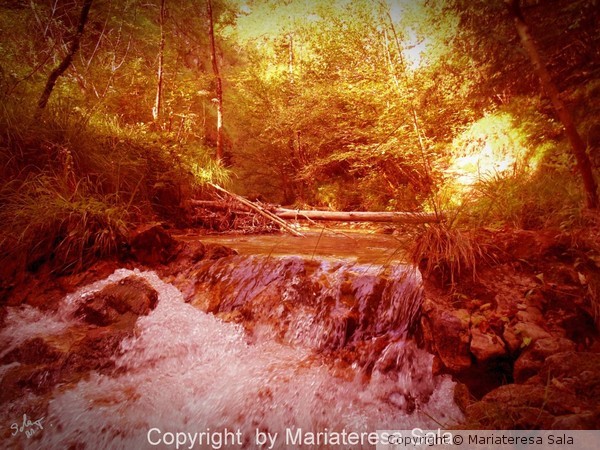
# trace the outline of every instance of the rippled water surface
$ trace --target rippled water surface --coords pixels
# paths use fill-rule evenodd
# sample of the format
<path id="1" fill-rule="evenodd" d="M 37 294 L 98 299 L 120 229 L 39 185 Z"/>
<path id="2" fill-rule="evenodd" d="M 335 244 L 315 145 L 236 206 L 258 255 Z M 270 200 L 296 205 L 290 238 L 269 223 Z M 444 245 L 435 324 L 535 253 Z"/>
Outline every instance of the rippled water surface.
<path id="1" fill-rule="evenodd" d="M 406 260 L 407 237 L 348 230 L 340 231 L 326 230 L 322 231 L 310 230 L 302 231 L 305 237 L 298 237 L 287 234 L 257 235 L 211 235 L 201 237 L 202 241 L 222 244 L 234 248 L 242 254 L 250 255 L 254 254 L 293 255 L 306 256 L 310 258 L 325 257 L 336 259 L 353 260 L 363 263 L 386 264 L 392 261 Z M 186 239 L 195 239 L 192 235 Z"/>
<path id="2" fill-rule="evenodd" d="M 78 324 L 71 314 L 81 299 L 111 283 L 132 275 L 144 278 L 159 292 L 158 306 L 148 315 L 138 318 L 134 335 L 121 343 L 121 353 L 115 356 L 116 369 L 110 373 L 93 372 L 78 382 L 55 387 L 51 394 L 44 420 L 44 428 L 29 439 L 22 433 L 11 439 L 10 446 L 32 448 L 250 448 L 286 448 L 299 446 L 298 438 L 308 432 L 331 437 L 331 433 L 369 433 L 378 430 L 437 427 L 458 421 L 461 415 L 453 400 L 453 383 L 448 377 L 431 375 L 432 356 L 415 345 L 406 334 L 407 326 L 399 326 L 403 336 L 387 337 L 367 369 L 346 353 L 343 361 L 334 353 L 320 352 L 311 324 L 321 323 L 320 337 L 332 332 L 325 325 L 335 322 L 339 309 L 302 308 L 289 310 L 286 320 L 287 331 L 281 339 L 275 333 L 250 332 L 241 325 L 225 321 L 185 302 L 181 293 L 154 273 L 121 269 L 105 280 L 86 287 L 64 299 L 64 304 L 57 314 L 42 313 L 31 308 L 11 309 L 0 337 L 6 352 L 36 335 L 50 340 Z M 345 301 L 344 286 L 351 285 L 355 297 L 363 296 L 366 303 L 378 285 L 377 277 L 387 268 L 373 264 L 333 263 L 323 260 L 314 271 L 313 277 L 325 286 L 311 303 Z M 407 270 L 399 266 L 386 271 L 386 284 L 384 297 L 396 309 L 406 295 L 414 303 L 421 277 L 401 275 Z M 222 262 L 223 269 L 214 270 L 214 277 L 224 276 L 231 285 L 248 290 L 258 282 L 250 277 L 235 279 L 242 255 Z M 33 394 L 14 401 L 0 416 L 7 427 L 38 400 Z M 384 253 L 389 237 L 376 236 L 369 244 L 370 251 Z M 384 312 L 375 312 L 391 324 L 415 312 L 402 312 L 400 308 L 392 319 Z M 281 302 L 300 301 L 285 288 Z M 280 236 L 262 236 L 258 242 L 275 243 Z M 320 448 L 345 448 L 338 445 L 324 445 L 322 440 Z M 379 338 L 370 336 L 370 343 L 375 349 Z M 306 245 L 306 251 L 312 259 L 311 246 Z M 279 262 L 269 259 L 272 268 Z M 390 253 L 381 256 L 389 260 Z"/>

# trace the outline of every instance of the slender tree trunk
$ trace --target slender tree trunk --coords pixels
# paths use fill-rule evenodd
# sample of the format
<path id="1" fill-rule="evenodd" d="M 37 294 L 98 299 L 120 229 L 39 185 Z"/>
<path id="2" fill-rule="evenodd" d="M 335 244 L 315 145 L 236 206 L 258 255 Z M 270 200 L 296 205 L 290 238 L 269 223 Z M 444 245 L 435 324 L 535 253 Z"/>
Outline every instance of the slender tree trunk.
<path id="1" fill-rule="evenodd" d="M 413 121 L 413 127 L 417 136 L 420 149 L 425 160 L 426 149 L 421 128 L 420 129 L 419 121 L 412 93 L 410 93 L 410 82 L 406 70 L 406 65 L 402 53 L 402 46 L 398 37 L 389 9 L 386 13 L 389 20 L 391 30 L 393 35 L 399 62 L 405 82 L 406 87 L 409 91 L 410 105 L 411 114 Z M 394 68 L 392 68 L 392 73 L 397 87 L 399 88 L 399 85 L 396 73 Z M 426 164 L 426 169 L 428 168 L 428 164 Z M 390 64 L 391 62 L 391 56 L 390 58 Z"/>
<path id="2" fill-rule="evenodd" d="M 158 58 L 157 81 L 157 85 L 155 101 L 152 111 L 153 120 L 156 124 L 160 116 L 162 103 L 163 77 L 164 52 L 165 42 L 164 24 L 165 14 L 165 0 L 161 0 L 160 7 L 159 21 L 160 29 L 160 38 Z"/>
<path id="3" fill-rule="evenodd" d="M 406 65 L 402 51 L 402 46 L 395 27 L 393 20 L 389 11 L 386 6 L 386 13 L 390 26 L 396 48 L 398 63 L 394 65 L 388 46 L 387 32 L 385 32 L 385 43 L 386 51 L 390 67 L 391 74 L 397 89 L 400 95 L 400 85 L 397 73 L 396 67 L 399 66 L 404 80 L 405 87 L 408 91 L 407 95 L 409 100 L 410 110 L 413 128 L 416 135 L 420 151 L 425 174 L 429 182 L 433 181 L 431 173 L 432 173 L 431 164 L 427 155 L 427 147 L 423 130 L 421 128 L 413 93 L 411 87 L 411 82 L 407 73 Z M 436 202 L 432 200 L 432 205 L 436 214 L 441 214 Z"/>
<path id="4" fill-rule="evenodd" d="M 290 83 L 294 84 L 294 57 L 293 36 L 291 32 L 288 36 L 289 36 L 288 51 L 288 71 L 289 75 Z"/>
<path id="5" fill-rule="evenodd" d="M 67 54 L 60 64 L 52 71 L 49 77 L 38 101 L 38 107 L 35 116 L 38 119 L 47 104 L 51 94 L 58 79 L 68 68 L 71 64 L 74 57 L 79 48 L 81 38 L 83 34 L 86 23 L 87 23 L 89 11 L 93 0 L 84 0 L 79 20 L 76 31 L 71 41 Z"/>
<path id="6" fill-rule="evenodd" d="M 216 82 L 216 95 L 217 117 L 217 130 L 216 153 L 216 158 L 219 162 L 223 160 L 222 136 L 223 120 L 223 100 L 222 81 L 218 65 L 214 33 L 214 28 L 212 4 L 212 0 L 207 0 L 207 12 L 209 27 L 209 33 L 211 52 L 211 59 L 213 71 Z"/>
<path id="7" fill-rule="evenodd" d="M 576 128 L 571 114 L 562 100 L 559 92 L 541 58 L 522 13 L 519 0 L 504 0 L 513 19 L 522 44 L 528 55 L 541 83 L 543 89 L 549 97 L 558 116 L 564 128 L 571 145 L 573 153 L 576 159 L 578 170 L 582 177 L 586 196 L 586 206 L 590 209 L 596 209 L 599 205 L 597 186 L 593 174 L 590 161 L 586 151 L 586 146 Z"/>

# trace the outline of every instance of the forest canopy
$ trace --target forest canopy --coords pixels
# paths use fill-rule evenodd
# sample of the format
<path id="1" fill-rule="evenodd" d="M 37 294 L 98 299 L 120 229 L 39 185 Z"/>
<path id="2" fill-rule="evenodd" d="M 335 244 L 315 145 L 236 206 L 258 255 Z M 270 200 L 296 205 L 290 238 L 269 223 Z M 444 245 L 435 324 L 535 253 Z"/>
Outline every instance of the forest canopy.
<path id="1" fill-rule="evenodd" d="M 587 196 L 580 178 L 585 165 L 596 180 L 600 163 L 600 37 L 597 32 L 600 10 L 597 0 L 462 1 L 392 0 L 147 0 L 13 0 L 0 3 L 0 145 L 2 246 L 25 246 L 28 262 L 59 245 L 55 256 L 68 266 L 85 255 L 112 253 L 137 217 L 149 214 L 182 218 L 181 209 L 188 198 L 202 196 L 204 182 L 216 182 L 246 196 L 297 207 L 310 206 L 337 210 L 408 211 L 466 208 L 469 223 L 490 225 L 509 224 L 526 228 L 569 224 L 576 220 Z M 542 61 L 584 145 L 585 163 L 573 152 L 561 117 L 515 27 L 515 19 L 523 19 Z"/>

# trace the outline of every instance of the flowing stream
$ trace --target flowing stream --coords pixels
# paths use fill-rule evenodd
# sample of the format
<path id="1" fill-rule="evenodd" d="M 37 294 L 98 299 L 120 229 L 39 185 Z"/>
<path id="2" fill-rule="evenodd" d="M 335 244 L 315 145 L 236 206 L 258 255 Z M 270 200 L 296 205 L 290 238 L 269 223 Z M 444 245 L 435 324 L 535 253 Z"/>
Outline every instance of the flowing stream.
<path id="1" fill-rule="evenodd" d="M 56 386 L 50 393 L 41 428 L 30 437 L 21 432 L 8 433 L 9 447 L 22 448 L 132 449 L 153 448 L 374 448 L 365 436 L 377 430 L 444 427 L 462 419 L 453 399 L 454 384 L 448 377 L 431 375 L 432 355 L 416 347 L 409 331 L 417 320 L 421 297 L 420 274 L 401 263 L 385 266 L 348 261 L 310 260 L 297 257 L 258 257 L 235 256 L 216 260 L 199 277 L 197 302 L 186 303 L 180 290 L 160 279 L 156 273 L 120 269 L 106 279 L 80 289 L 63 300 L 63 307 L 51 315 L 29 307 L 11 308 L 0 336 L 5 354 L 35 336 L 50 340 L 82 325 L 72 314 L 83 299 L 104 287 L 132 275 L 143 278 L 158 292 L 158 306 L 147 315 L 138 317 L 134 335 L 123 340 L 111 373 L 92 372 L 81 380 Z M 40 399 L 32 393 L 12 401 L 0 414 L 4 430 L 21 424 L 24 413 L 32 421 L 38 419 L 31 407 Z M 354 432 L 361 440 L 350 445 L 342 437 Z M 246 321 L 222 320 L 236 310 Z M 210 297 L 220 297 L 220 303 L 209 312 Z M 0 366 L 0 378 L 18 363 Z"/>

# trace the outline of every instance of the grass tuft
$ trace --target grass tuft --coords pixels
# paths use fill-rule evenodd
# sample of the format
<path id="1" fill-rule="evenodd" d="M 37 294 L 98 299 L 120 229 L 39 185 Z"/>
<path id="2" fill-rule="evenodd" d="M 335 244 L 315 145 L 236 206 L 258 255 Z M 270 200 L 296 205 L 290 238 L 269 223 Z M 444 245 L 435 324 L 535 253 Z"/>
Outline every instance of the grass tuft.
<path id="1" fill-rule="evenodd" d="M 411 259 L 413 263 L 418 265 L 426 278 L 436 274 L 440 276 L 443 283 L 449 282 L 453 286 L 464 274 L 469 274 L 475 279 L 477 275 L 477 262 L 483 255 L 481 248 L 469 235 L 454 227 L 444 222 L 424 225 L 422 230 L 417 237 L 411 251 Z"/>

